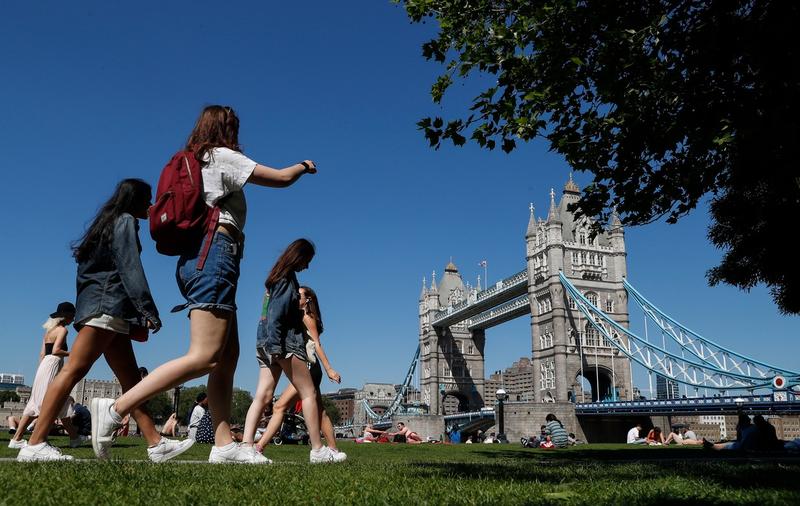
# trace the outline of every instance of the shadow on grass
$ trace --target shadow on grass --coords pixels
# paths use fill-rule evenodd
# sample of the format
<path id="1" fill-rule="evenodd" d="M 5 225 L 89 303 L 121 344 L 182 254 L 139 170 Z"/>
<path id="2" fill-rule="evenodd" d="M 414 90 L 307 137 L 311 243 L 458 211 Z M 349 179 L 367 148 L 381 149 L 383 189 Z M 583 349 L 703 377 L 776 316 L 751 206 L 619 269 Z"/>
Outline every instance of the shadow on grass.
<path id="1" fill-rule="evenodd" d="M 410 464 L 410 474 L 422 479 L 451 478 L 504 482 L 513 481 L 559 484 L 583 481 L 590 477 L 597 481 L 604 481 L 615 484 L 651 482 L 663 479 L 684 483 L 688 486 L 714 484 L 725 490 L 755 490 L 764 489 L 800 492 L 800 483 L 797 479 L 800 465 L 792 465 L 756 463 L 748 466 L 722 460 L 718 462 L 693 462 L 689 460 L 681 462 L 634 462 L 618 465 L 609 465 L 600 461 L 592 463 L 558 462 L 549 462 L 543 467 L 531 462 L 449 463 L 424 463 Z"/>

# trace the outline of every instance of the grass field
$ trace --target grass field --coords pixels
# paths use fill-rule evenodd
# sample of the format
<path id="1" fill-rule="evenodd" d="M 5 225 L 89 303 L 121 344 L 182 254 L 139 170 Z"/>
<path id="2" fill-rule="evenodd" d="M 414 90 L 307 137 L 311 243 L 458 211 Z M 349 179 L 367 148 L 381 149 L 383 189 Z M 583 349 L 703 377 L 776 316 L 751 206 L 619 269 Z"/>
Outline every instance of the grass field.
<path id="1" fill-rule="evenodd" d="M 340 449 L 347 452 L 350 460 L 340 465 L 308 465 L 308 446 L 268 447 L 266 454 L 277 463 L 271 466 L 222 466 L 188 463 L 149 464 L 141 438 L 121 438 L 113 448 L 114 461 L 37 464 L 22 464 L 5 460 L 0 463 L 0 504 L 146 504 L 162 505 L 223 504 L 522 504 L 651 504 L 674 503 L 727 504 L 800 504 L 800 458 L 747 457 L 710 454 L 698 448 L 662 447 L 631 447 L 623 445 L 586 445 L 555 451 L 523 449 L 518 445 L 360 445 L 340 441 Z M 183 461 L 207 460 L 209 445 L 196 445 L 179 459 Z M 94 459 L 90 446 L 62 450 L 80 459 Z M 8 435 L 0 436 L 0 459 L 14 458 L 17 452 L 7 448 Z M 67 438 L 53 438 L 56 446 L 66 446 Z"/>

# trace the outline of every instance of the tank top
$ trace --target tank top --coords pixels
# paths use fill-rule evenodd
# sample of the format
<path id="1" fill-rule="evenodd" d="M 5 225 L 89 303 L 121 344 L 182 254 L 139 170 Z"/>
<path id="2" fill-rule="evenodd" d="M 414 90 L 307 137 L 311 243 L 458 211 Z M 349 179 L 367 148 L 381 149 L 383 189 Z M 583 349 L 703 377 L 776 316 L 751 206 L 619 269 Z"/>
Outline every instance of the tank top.
<path id="1" fill-rule="evenodd" d="M 46 341 L 45 346 L 45 355 L 52 355 L 54 346 L 54 342 L 51 342 L 47 343 Z M 63 351 L 68 351 L 67 343 L 65 338 L 63 346 Z"/>

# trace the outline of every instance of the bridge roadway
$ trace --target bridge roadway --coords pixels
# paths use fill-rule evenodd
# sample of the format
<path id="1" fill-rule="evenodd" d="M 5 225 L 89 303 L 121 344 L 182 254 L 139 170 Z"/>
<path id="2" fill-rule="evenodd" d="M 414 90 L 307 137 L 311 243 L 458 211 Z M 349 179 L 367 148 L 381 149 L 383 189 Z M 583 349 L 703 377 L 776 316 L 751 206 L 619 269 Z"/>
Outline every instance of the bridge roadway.
<path id="1" fill-rule="evenodd" d="M 674 399 L 670 400 L 655 400 L 575 403 L 575 412 L 577 416 L 632 415 L 705 415 L 736 414 L 740 410 L 748 414 L 800 414 L 800 394 L 787 392 L 787 401 L 776 401 L 773 395 L 712 397 Z M 476 424 L 485 424 L 485 420 L 495 420 L 495 408 L 484 408 L 479 411 L 451 414 L 444 416 L 445 425 L 450 426 L 457 423 L 461 426 Z M 512 401 L 505 403 L 506 409 L 521 403 Z"/>
<path id="2" fill-rule="evenodd" d="M 686 414 L 708 415 L 729 414 L 735 414 L 741 411 L 748 414 L 800 414 L 800 396 L 787 391 L 787 401 L 775 401 L 773 394 L 735 397 L 731 396 L 721 397 L 686 398 L 669 400 L 655 400 L 579 403 L 575 405 L 576 415 L 581 416 L 620 414 L 663 415 L 673 414 L 677 415 Z"/>
<path id="3" fill-rule="evenodd" d="M 477 293 L 473 301 L 470 297 L 461 302 L 435 314 L 431 323 L 435 327 L 448 327 L 455 324 L 466 321 L 474 317 L 475 325 L 468 325 L 472 328 L 484 328 L 501 323 L 500 319 L 501 315 L 511 319 L 530 311 L 529 304 L 524 305 L 519 302 L 523 299 L 527 301 L 528 274 L 527 270 L 523 270 Z M 514 301 L 511 307 L 500 308 L 499 305 Z"/>

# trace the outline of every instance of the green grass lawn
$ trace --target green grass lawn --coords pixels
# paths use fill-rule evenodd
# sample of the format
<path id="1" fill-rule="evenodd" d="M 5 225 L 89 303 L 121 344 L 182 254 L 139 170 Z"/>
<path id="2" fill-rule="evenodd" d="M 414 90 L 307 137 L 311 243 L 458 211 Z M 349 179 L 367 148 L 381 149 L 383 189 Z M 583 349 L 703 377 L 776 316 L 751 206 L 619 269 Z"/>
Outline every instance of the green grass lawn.
<path id="1" fill-rule="evenodd" d="M 266 454 L 277 463 L 271 466 L 242 466 L 135 462 L 147 459 L 142 439 L 122 438 L 113 449 L 114 462 L 93 462 L 33 464 L 0 461 L 0 504 L 148 504 L 159 505 L 228 504 L 496 504 L 546 503 L 603 505 L 620 504 L 702 503 L 707 504 L 800 504 L 800 458 L 766 457 L 749 458 L 708 453 L 699 448 L 661 447 L 631 447 L 624 445 L 585 445 L 557 451 L 523 449 L 518 445 L 399 445 L 339 443 L 340 449 L 347 452 L 350 460 L 340 465 L 308 465 L 308 446 L 268 447 Z M 197 444 L 179 460 L 206 460 L 211 447 Z M 15 458 L 17 451 L 7 449 L 8 435 L 0 436 L 0 458 Z M 62 450 L 78 458 L 93 459 L 91 447 Z M 67 438 L 53 438 L 56 446 L 67 446 Z"/>

